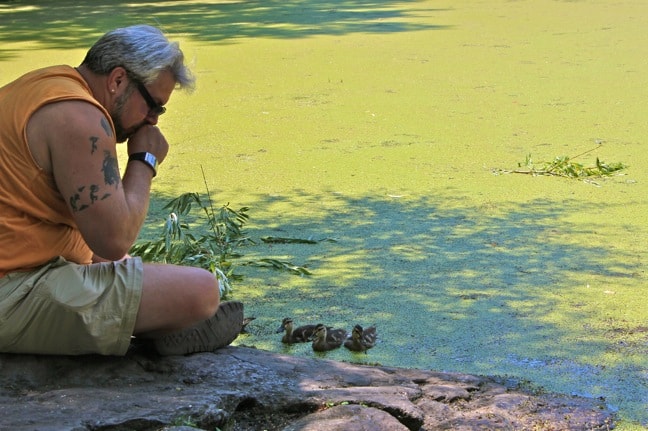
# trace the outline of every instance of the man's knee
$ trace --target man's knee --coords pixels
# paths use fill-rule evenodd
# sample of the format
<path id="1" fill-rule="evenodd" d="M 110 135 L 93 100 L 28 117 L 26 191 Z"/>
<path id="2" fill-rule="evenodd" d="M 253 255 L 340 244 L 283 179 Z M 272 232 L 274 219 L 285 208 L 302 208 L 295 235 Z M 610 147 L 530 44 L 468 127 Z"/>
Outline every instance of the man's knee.
<path id="1" fill-rule="evenodd" d="M 198 270 L 193 281 L 192 291 L 194 295 L 195 305 L 199 313 L 206 319 L 214 315 L 218 308 L 220 301 L 220 296 L 219 283 L 216 277 L 210 272 L 206 270 Z"/>

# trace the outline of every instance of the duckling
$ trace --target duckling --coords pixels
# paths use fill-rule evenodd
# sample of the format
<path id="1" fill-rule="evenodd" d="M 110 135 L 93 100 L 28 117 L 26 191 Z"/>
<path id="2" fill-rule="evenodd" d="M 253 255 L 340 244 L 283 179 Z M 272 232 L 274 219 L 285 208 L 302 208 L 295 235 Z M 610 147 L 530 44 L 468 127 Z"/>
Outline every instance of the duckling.
<path id="1" fill-rule="evenodd" d="M 355 325 L 352 331 L 351 337 L 344 342 L 344 346 L 351 351 L 365 352 L 376 344 L 377 335 L 375 326 L 364 329 L 359 325 Z"/>
<path id="2" fill-rule="evenodd" d="M 332 327 L 320 323 L 316 325 L 315 334 L 320 327 L 324 327 L 326 330 L 326 335 L 325 340 L 335 342 L 339 339 L 343 340 L 347 338 L 347 331 L 344 329 L 335 329 Z"/>
<path id="3" fill-rule="evenodd" d="M 281 340 L 282 343 L 289 344 L 312 341 L 315 331 L 317 325 L 305 325 L 295 328 L 293 326 L 293 318 L 287 317 L 282 320 L 281 326 L 277 329 L 277 333 L 286 331 Z"/>
<path id="4" fill-rule="evenodd" d="M 339 348 L 347 337 L 347 331 L 343 329 L 333 329 L 322 324 L 318 324 L 315 333 L 312 343 L 312 347 L 314 351 L 327 351 Z"/>

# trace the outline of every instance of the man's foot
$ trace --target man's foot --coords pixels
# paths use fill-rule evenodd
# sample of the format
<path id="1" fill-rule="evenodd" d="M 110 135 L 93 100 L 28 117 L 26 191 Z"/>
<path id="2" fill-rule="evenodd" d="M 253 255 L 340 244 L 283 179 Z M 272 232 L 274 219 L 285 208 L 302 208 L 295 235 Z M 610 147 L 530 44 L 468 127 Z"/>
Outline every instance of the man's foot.
<path id="1" fill-rule="evenodd" d="M 159 354 L 167 356 L 172 355 L 182 355 L 200 352 L 210 352 L 228 345 L 237 338 L 243 326 L 243 304 L 238 301 L 228 301 L 220 304 L 219 308 L 214 316 L 189 328 L 168 334 L 154 340 L 155 347 Z"/>

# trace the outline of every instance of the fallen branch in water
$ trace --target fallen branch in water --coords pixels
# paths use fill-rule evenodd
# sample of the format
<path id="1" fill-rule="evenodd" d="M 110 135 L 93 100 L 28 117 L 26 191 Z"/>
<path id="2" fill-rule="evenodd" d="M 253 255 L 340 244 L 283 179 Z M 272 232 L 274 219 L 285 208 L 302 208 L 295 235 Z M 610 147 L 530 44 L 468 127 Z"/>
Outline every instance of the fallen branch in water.
<path id="1" fill-rule="evenodd" d="M 570 178 L 580 179 L 611 176 L 628 167 L 622 163 L 604 163 L 597 156 L 595 166 L 588 166 L 572 161 L 576 158 L 591 152 L 599 148 L 601 144 L 598 146 L 572 157 L 564 156 L 556 157 L 552 162 L 544 162 L 538 169 L 534 164 L 529 153 L 524 163 L 518 163 L 519 168 L 525 167 L 526 169 L 505 170 L 499 169 L 493 171 L 497 174 L 509 173 L 526 174 L 536 176 L 542 175 L 549 176 L 556 176 Z"/>

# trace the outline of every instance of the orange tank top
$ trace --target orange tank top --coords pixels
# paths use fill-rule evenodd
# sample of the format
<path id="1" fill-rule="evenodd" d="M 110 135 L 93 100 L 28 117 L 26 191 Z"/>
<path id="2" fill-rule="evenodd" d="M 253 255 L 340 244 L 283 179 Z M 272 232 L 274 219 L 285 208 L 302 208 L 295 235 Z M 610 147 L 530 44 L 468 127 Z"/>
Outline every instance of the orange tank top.
<path id="1" fill-rule="evenodd" d="M 35 268 L 59 256 L 76 263 L 91 264 L 92 252 L 84 240 L 63 197 L 58 190 L 52 177 L 40 169 L 33 159 L 26 138 L 26 126 L 32 114 L 45 104 L 67 100 L 84 100 L 98 107 L 110 119 L 108 112 L 93 98 L 91 91 L 79 73 L 71 66 L 55 66 L 30 72 L 0 89 L 0 278 L 10 272 Z"/>

